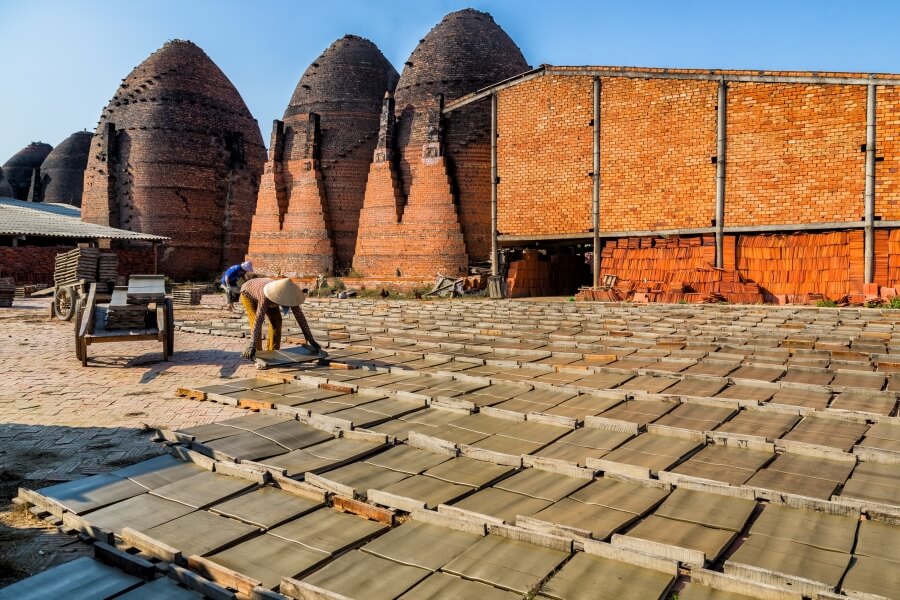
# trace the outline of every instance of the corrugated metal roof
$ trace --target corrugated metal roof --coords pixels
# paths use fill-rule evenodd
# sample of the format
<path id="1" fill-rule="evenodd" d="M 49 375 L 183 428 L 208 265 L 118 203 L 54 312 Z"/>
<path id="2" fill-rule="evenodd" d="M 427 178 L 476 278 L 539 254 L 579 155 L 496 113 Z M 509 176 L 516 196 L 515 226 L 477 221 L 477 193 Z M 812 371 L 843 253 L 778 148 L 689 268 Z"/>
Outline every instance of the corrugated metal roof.
<path id="1" fill-rule="evenodd" d="M 170 238 L 82 222 L 80 218 L 80 209 L 69 205 L 45 203 L 32 203 L 6 198 L 0 198 L 0 235 L 26 235 L 86 239 L 105 239 L 151 241 L 163 241 Z"/>

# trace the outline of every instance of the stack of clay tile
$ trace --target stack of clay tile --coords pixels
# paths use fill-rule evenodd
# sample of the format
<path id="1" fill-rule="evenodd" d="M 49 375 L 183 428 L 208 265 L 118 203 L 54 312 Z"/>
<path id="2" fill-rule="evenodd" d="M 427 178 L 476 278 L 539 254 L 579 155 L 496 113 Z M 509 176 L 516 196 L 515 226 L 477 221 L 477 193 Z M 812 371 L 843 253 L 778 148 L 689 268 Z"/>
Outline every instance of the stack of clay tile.
<path id="1" fill-rule="evenodd" d="M 715 238 L 711 236 L 698 237 L 640 238 L 623 238 L 607 244 L 601 252 L 601 276 L 609 274 L 616 275 L 618 279 L 616 290 L 621 295 L 637 302 L 693 303 L 716 302 L 724 300 L 741 303 L 755 303 L 760 301 L 758 289 L 752 282 L 746 283 L 734 272 L 733 261 L 730 269 L 717 269 L 712 266 L 715 261 Z"/>
<path id="2" fill-rule="evenodd" d="M 11 307 L 12 305 L 16 289 L 12 278 L 0 278 L 0 307 Z"/>
<path id="3" fill-rule="evenodd" d="M 900 229 L 894 229 L 889 232 L 886 244 L 888 265 L 887 263 L 886 284 L 892 287 L 897 287 L 900 283 Z M 883 233 L 884 230 L 878 230 L 876 234 Z M 878 240 L 876 235 L 876 248 Z M 880 253 L 876 252 L 876 255 Z"/>
<path id="4" fill-rule="evenodd" d="M 737 245 L 737 267 L 742 276 L 757 282 L 764 291 L 769 301 L 777 300 L 781 302 L 805 303 L 811 294 L 821 294 L 829 298 L 838 299 L 852 292 L 856 282 L 851 281 L 850 273 L 863 271 L 862 232 L 831 232 L 826 233 L 807 234 L 740 236 Z"/>
<path id="5" fill-rule="evenodd" d="M 507 292 L 509 297 L 513 298 L 537 296 L 544 296 L 549 294 L 550 289 L 551 271 L 549 262 L 539 260 L 539 253 L 535 250 L 524 250 L 523 259 L 511 263 L 507 277 Z"/>

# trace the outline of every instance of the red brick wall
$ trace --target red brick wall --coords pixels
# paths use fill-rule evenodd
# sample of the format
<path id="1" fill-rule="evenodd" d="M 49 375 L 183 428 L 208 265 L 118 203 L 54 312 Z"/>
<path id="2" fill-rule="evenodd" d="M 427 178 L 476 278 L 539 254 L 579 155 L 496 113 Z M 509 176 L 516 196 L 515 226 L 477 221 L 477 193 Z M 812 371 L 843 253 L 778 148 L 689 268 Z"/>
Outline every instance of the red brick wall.
<path id="1" fill-rule="evenodd" d="M 75 248 L 75 244 L 68 246 L 36 246 L 0 247 L 0 277 L 13 277 L 17 284 L 45 283 L 49 285 L 53 285 L 53 274 L 56 254 L 63 252 L 67 252 Z M 134 274 L 153 274 L 153 251 L 151 246 L 146 247 L 118 248 L 103 251 L 116 253 L 118 257 L 118 272 L 122 277 Z"/>
<path id="2" fill-rule="evenodd" d="M 729 82 L 727 100 L 726 226 L 771 225 L 858 221 L 863 213 L 865 152 L 866 87 L 861 85 L 787 84 Z M 650 231 L 667 229 L 711 227 L 715 205 L 717 81 L 603 77 L 601 107 L 601 230 L 606 231 Z M 592 120 L 592 76 L 544 75 L 498 92 L 499 228 L 502 235 L 586 234 L 590 231 Z M 879 85 L 877 104 L 877 154 L 885 160 L 876 163 L 876 214 L 887 220 L 900 219 L 900 89 Z"/>
<path id="3" fill-rule="evenodd" d="M 715 182 L 715 166 L 710 159 L 716 152 L 716 120 L 717 86 L 716 82 L 646 79 L 602 78 L 601 83 L 601 230 L 606 231 L 622 231 L 709 227 L 714 216 Z"/>
<path id="4" fill-rule="evenodd" d="M 514 235 L 589 232 L 591 227 L 591 179 L 588 175 L 592 164 L 592 80 L 588 77 L 558 77 L 546 76 L 529 81 L 500 93 L 498 100 L 498 174 L 501 179 L 498 189 L 498 225 L 500 233 Z"/>
<path id="5" fill-rule="evenodd" d="M 880 215 L 885 220 L 900 220 L 900 87 L 877 86 L 876 91 L 876 155 L 885 159 L 881 162 L 876 162 L 876 215 Z"/>
<path id="6" fill-rule="evenodd" d="M 864 168 L 865 154 L 859 149 L 865 142 L 866 88 L 861 86 L 743 83 L 729 83 L 727 113 L 726 226 L 769 224 L 833 222 L 859 220 L 863 213 Z"/>

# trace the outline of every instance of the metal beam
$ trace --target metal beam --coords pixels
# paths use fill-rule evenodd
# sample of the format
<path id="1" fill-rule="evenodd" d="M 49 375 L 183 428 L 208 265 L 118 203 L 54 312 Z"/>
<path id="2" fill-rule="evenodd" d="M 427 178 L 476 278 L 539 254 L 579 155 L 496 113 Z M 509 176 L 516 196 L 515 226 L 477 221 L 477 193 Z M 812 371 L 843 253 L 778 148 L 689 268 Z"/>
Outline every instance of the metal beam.
<path id="1" fill-rule="evenodd" d="M 865 180 L 864 203 L 865 216 L 864 251 L 864 283 L 874 283 L 874 268 L 875 258 L 874 235 L 875 197 L 876 121 L 876 88 L 875 84 L 870 84 L 867 89 Z"/>
<path id="2" fill-rule="evenodd" d="M 728 226 L 723 229 L 725 234 L 788 234 L 796 232 L 807 232 L 841 230 L 855 230 L 864 229 L 865 221 L 852 221 L 850 222 L 836 222 L 764 225 Z M 593 231 L 553 234 L 499 235 L 498 240 L 502 244 L 567 241 L 574 243 L 590 243 L 593 239 Z M 715 233 L 715 227 L 707 228 L 691 228 L 660 230 L 637 230 L 600 232 L 599 237 L 602 239 L 628 237 L 707 235 Z M 883 229 L 900 228 L 900 221 L 875 221 L 874 229 Z"/>
<path id="3" fill-rule="evenodd" d="M 719 81 L 717 103 L 717 137 L 715 219 L 716 250 L 715 267 L 724 268 L 724 232 L 725 210 L 726 145 L 727 133 L 727 82 L 723 79 Z"/>
<path id="4" fill-rule="evenodd" d="M 880 76 L 874 74 L 853 76 L 806 75 L 742 74 L 711 70 L 707 72 L 670 72 L 662 70 L 644 70 L 637 68 L 595 67 L 557 67 L 546 65 L 544 75 L 615 77 L 638 79 L 661 79 L 715 81 L 724 80 L 728 82 L 808 84 L 835 85 L 880 85 L 895 86 L 900 85 L 900 78 L 894 75 Z"/>
<path id="5" fill-rule="evenodd" d="M 498 223 L 498 165 L 497 148 L 498 126 L 498 96 L 496 92 L 491 95 L 491 114 L 490 137 L 491 159 L 491 273 L 495 276 L 499 274 L 499 264 Z"/>
<path id="6" fill-rule="evenodd" d="M 601 84 L 599 77 L 594 77 L 593 82 L 593 135 L 592 186 L 592 204 L 593 256 L 592 267 L 593 287 L 598 288 L 600 281 L 600 188 L 601 183 L 600 174 L 600 164 Z"/>
<path id="7" fill-rule="evenodd" d="M 513 77 L 502 81 L 457 99 L 444 105 L 442 114 L 446 114 L 483 99 L 505 89 L 544 75 L 545 66 L 542 66 Z"/>

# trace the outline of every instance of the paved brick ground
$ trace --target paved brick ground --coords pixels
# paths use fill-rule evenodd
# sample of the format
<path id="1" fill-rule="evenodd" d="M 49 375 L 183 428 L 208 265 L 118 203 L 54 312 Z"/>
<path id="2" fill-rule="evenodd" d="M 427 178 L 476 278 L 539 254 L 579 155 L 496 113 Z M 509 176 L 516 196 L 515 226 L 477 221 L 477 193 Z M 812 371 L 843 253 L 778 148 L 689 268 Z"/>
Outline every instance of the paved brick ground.
<path id="1" fill-rule="evenodd" d="M 32 480 L 72 479 L 86 473 L 102 472 L 145 455 L 161 452 L 161 447 L 151 442 L 147 430 L 158 425 L 181 427 L 228 418 L 241 412 L 218 404 L 193 402 L 175 397 L 174 390 L 180 385 L 214 379 L 220 376 L 247 376 L 256 371 L 250 362 L 240 359 L 242 340 L 177 332 L 174 360 L 163 363 L 159 345 L 151 341 L 90 346 L 91 365 L 84 369 L 75 358 L 73 324 L 47 320 L 47 301 L 31 300 L 0 312 L 0 467 Z"/>
<path id="2" fill-rule="evenodd" d="M 239 357 L 245 340 L 176 332 L 176 352 L 171 362 L 162 362 L 161 345 L 150 341 L 90 346 L 91 366 L 84 369 L 74 355 L 74 324 L 48 320 L 47 300 L 17 301 L 14 309 L 0 309 L 0 587 L 50 567 L 91 553 L 89 547 L 26 513 L 6 510 L 19 485 L 35 487 L 118 468 L 163 451 L 163 447 L 151 441 L 150 429 L 159 425 L 176 428 L 228 418 L 244 412 L 214 403 L 200 403 L 175 397 L 175 389 L 180 385 L 212 380 L 220 376 L 244 377 L 255 373 L 255 366 Z M 222 315 L 222 311 L 178 311 L 175 315 Z"/>

